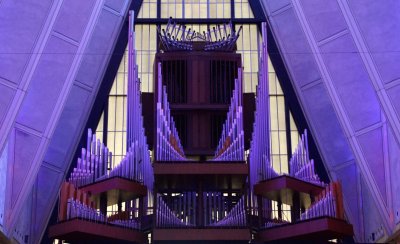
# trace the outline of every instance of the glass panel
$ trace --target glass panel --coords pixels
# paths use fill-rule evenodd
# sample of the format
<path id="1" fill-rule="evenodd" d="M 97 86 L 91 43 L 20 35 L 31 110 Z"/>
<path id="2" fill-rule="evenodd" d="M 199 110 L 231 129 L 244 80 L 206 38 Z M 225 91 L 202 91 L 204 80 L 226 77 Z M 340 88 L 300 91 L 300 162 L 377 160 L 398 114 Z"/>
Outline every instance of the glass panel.
<path id="1" fill-rule="evenodd" d="M 224 3 L 223 7 L 224 11 L 224 18 L 230 18 L 231 16 L 231 8 L 229 3 Z"/>
<path id="2" fill-rule="evenodd" d="M 114 148 L 115 136 L 115 132 L 109 129 L 108 132 L 107 137 L 107 141 L 106 145 L 108 148 L 113 154 L 113 156 L 115 151 Z"/>
<path id="3" fill-rule="evenodd" d="M 268 62 L 268 66 L 269 72 L 275 73 L 275 70 L 269 57 Z"/>
<path id="4" fill-rule="evenodd" d="M 290 112 L 290 128 L 291 138 L 291 142 L 292 154 L 295 150 L 297 145 L 300 140 L 300 133 L 299 135 L 298 129 L 294 121 L 292 114 Z"/>
<path id="5" fill-rule="evenodd" d="M 251 92 L 251 87 L 252 89 L 251 82 L 251 73 L 247 72 L 244 72 L 243 79 L 244 77 L 244 92 Z"/>
<path id="6" fill-rule="evenodd" d="M 242 32 L 241 32 L 237 42 L 237 52 L 242 54 L 242 65 L 244 68 L 244 72 L 251 74 L 244 78 L 244 84 L 245 82 L 244 91 L 246 93 L 255 92 L 258 81 L 258 44 L 257 46 L 259 34 L 258 32 L 257 25 L 253 24 L 252 25 L 246 24 L 242 26 Z M 240 27 L 240 25 L 236 25 L 235 27 L 237 31 Z M 250 41 L 251 38 L 255 41 Z"/>
<path id="7" fill-rule="evenodd" d="M 281 155 L 280 157 L 281 167 L 281 173 L 289 174 L 288 173 L 288 157 L 286 153 L 285 155 Z"/>
<path id="8" fill-rule="evenodd" d="M 222 9 L 218 9 L 217 6 L 219 5 L 210 3 L 209 8 L 209 17 L 212 18 L 217 18 L 217 16 L 219 16 L 223 15 L 223 7 Z"/>
<path id="9" fill-rule="evenodd" d="M 140 19 L 143 18 L 156 18 L 157 16 L 157 0 L 143 0 L 143 2 L 140 9 L 137 17 Z"/>
<path id="10" fill-rule="evenodd" d="M 294 121 L 292 114 L 290 112 L 290 126 L 291 130 L 293 130 L 298 131 L 297 127 Z"/>
<path id="11" fill-rule="evenodd" d="M 183 4 L 176 4 L 175 9 L 175 18 L 182 18 L 183 16 Z"/>
<path id="12" fill-rule="evenodd" d="M 275 77 L 275 73 L 273 73 L 269 72 L 269 89 L 270 95 L 275 95 L 276 93 L 276 86 Z"/>
<path id="13" fill-rule="evenodd" d="M 285 118 L 285 106 L 284 97 L 282 96 L 277 96 L 277 100 L 278 108 L 277 106 L 278 115 L 279 125 L 278 123 L 279 129 L 280 130 L 284 130 L 286 129 Z"/>
<path id="14" fill-rule="evenodd" d="M 162 3 L 161 4 L 161 13 L 160 13 L 162 18 L 169 18 L 168 13 L 167 5 Z"/>
<path id="15" fill-rule="evenodd" d="M 254 15 L 249 4 L 248 0 L 236 0 L 234 1 L 235 7 L 235 18 L 254 18 Z"/>
<path id="16" fill-rule="evenodd" d="M 279 140 L 279 136 L 278 132 L 274 131 L 271 131 L 271 145 L 275 145 L 273 146 L 272 147 L 272 151 L 271 149 L 272 154 L 278 154 L 279 156 L 280 152 L 280 149 L 279 144 L 280 146 Z"/>
<path id="17" fill-rule="evenodd" d="M 119 156 L 117 155 L 123 156 L 125 153 L 124 148 L 125 150 L 125 147 L 123 137 L 124 133 L 122 132 L 115 132 L 115 138 L 116 138 L 115 142 L 115 146 L 114 150 L 115 156 Z"/>
<path id="18" fill-rule="evenodd" d="M 208 6 L 205 2 L 205 4 L 199 4 L 199 18 L 208 18 Z"/>
<path id="19" fill-rule="evenodd" d="M 277 89 L 276 94 L 279 95 L 283 95 L 283 92 L 279 82 L 277 78 L 277 76 L 275 80 L 276 80 L 276 85 Z"/>
<path id="20" fill-rule="evenodd" d="M 117 82 L 114 82 L 117 84 L 116 89 L 116 95 L 121 95 L 125 94 L 125 73 L 121 72 L 123 73 L 117 73 L 117 77 L 116 78 Z"/>
<path id="21" fill-rule="evenodd" d="M 244 18 L 249 18 L 249 8 L 248 4 L 243 4 L 242 2 L 241 7 L 241 14 L 243 14 L 239 17 Z"/>
<path id="22" fill-rule="evenodd" d="M 96 129 L 96 134 L 99 132 L 103 132 L 104 116 L 104 111 L 101 116 L 97 126 Z M 100 138 L 102 137 L 97 137 Z"/>
<path id="23" fill-rule="evenodd" d="M 272 158 L 272 165 L 274 170 L 279 173 L 281 172 L 281 168 L 280 157 L 279 155 L 272 155 L 271 160 Z"/>
<path id="24" fill-rule="evenodd" d="M 110 91 L 110 95 L 116 95 L 116 90 L 117 84 L 116 80 L 118 79 L 115 79 L 113 83 L 112 87 Z"/>
<path id="25" fill-rule="evenodd" d="M 277 110 L 276 97 L 272 96 L 270 96 L 270 118 L 271 122 L 270 129 L 273 130 L 278 130 L 278 121 Z"/>
<path id="26" fill-rule="evenodd" d="M 114 96 L 110 96 L 108 102 L 109 102 L 108 109 L 108 130 L 114 131 L 115 129 L 115 98 Z"/>
<path id="27" fill-rule="evenodd" d="M 291 146 L 292 152 L 290 153 L 294 153 L 295 150 L 297 146 L 300 139 L 299 137 L 300 137 L 299 133 L 296 131 L 292 131 L 290 132 L 291 134 Z"/>
<path id="28" fill-rule="evenodd" d="M 283 212 L 282 217 L 284 221 L 292 222 L 291 221 L 291 206 L 286 204 L 282 204 L 282 208 Z"/>
<path id="29" fill-rule="evenodd" d="M 210 18 L 216 19 L 221 18 L 231 18 L 230 7 L 230 0 L 184 0 L 186 1 L 178 0 L 171 0 L 173 1 L 165 0 L 161 0 L 161 18 L 170 18 L 168 17 L 177 18 L 183 18 L 188 19 L 195 18 L 199 18 L 203 19 Z"/>
<path id="30" fill-rule="evenodd" d="M 141 43 L 140 48 L 137 48 L 137 61 L 139 73 L 139 77 L 141 82 L 141 87 L 143 92 L 152 92 L 152 84 L 153 80 L 148 78 L 153 73 L 154 58 L 157 47 L 156 39 L 157 33 L 155 25 L 136 25 L 135 30 L 136 28 L 136 44 L 139 38 Z"/>
<path id="31" fill-rule="evenodd" d="M 279 132 L 279 141 L 280 153 L 283 154 L 287 154 L 287 145 L 286 130 L 280 131 Z"/>

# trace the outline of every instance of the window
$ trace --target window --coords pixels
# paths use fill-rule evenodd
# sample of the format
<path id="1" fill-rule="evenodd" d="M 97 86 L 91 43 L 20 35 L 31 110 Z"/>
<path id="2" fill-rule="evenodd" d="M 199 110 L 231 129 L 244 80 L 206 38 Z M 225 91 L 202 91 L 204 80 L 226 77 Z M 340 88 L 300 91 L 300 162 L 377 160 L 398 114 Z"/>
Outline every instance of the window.
<path id="1" fill-rule="evenodd" d="M 167 18 L 171 17 L 177 19 L 185 18 L 188 19 L 194 18 L 195 19 L 208 19 L 206 18 L 219 19 L 223 18 L 227 19 L 231 18 L 231 7 L 230 0 L 161 0 L 161 18 Z"/>

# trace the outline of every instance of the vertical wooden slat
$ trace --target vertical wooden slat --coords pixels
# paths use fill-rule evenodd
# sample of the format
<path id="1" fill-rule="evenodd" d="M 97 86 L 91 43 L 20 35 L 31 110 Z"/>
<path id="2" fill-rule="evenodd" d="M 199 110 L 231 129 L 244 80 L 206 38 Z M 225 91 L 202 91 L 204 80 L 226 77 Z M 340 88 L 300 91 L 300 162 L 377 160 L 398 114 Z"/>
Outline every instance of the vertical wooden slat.
<path id="1" fill-rule="evenodd" d="M 178 60 L 174 60 L 173 63 L 172 77 L 173 87 L 173 100 L 174 104 L 177 100 L 176 98 L 178 94 L 177 93 L 177 84 L 178 86 L 177 79 L 177 64 Z"/>
<path id="2" fill-rule="evenodd" d="M 188 94 L 187 85 L 188 78 L 187 76 L 188 66 L 188 62 L 186 59 L 184 62 L 184 82 L 183 86 L 184 102 L 187 103 L 187 92 Z"/>
<path id="3" fill-rule="evenodd" d="M 231 93 L 228 79 L 227 78 L 227 64 L 228 62 L 225 58 L 223 61 L 223 68 L 222 72 L 223 77 L 223 81 L 225 85 L 225 89 L 228 89 L 227 95 L 227 99 L 229 99 L 231 95 Z"/>
<path id="4" fill-rule="evenodd" d="M 182 64 L 183 62 L 184 61 L 180 60 L 178 62 L 179 67 L 178 65 L 178 98 L 179 98 L 177 102 L 180 103 L 182 103 L 182 88 L 183 78 L 182 80 L 183 74 L 182 76 L 183 68 L 182 70 L 183 66 Z"/>

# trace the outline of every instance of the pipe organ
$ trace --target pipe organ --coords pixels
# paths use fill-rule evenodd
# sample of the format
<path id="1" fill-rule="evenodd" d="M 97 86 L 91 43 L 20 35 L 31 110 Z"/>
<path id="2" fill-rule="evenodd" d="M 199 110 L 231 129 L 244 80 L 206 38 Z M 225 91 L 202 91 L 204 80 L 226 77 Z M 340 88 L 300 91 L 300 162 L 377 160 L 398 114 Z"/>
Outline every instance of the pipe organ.
<path id="1" fill-rule="evenodd" d="M 86 146 L 77 160 L 76 165 L 60 192 L 58 223 L 50 228 L 49 233 L 51 237 L 69 241 L 101 239 L 139 243 L 175 243 L 190 241 L 215 241 L 223 243 L 240 243 L 294 240 L 327 240 L 352 236 L 352 226 L 346 222 L 343 207 L 340 182 L 325 183 L 321 181 L 314 169 L 315 162 L 309 157 L 307 131 L 302 136 L 298 146 L 289 160 L 289 174 L 277 174 L 270 160 L 270 121 L 269 104 L 266 24 L 262 24 L 262 41 L 260 45 L 259 82 L 255 96 L 256 108 L 248 157 L 245 157 L 245 127 L 249 126 L 244 118 L 243 70 L 240 54 L 236 54 L 236 42 L 241 32 L 241 27 L 236 32 L 231 23 L 210 27 L 207 32 L 199 33 L 170 19 L 165 29 L 158 29 L 160 51 L 156 54 L 154 66 L 154 88 L 153 101 L 154 111 L 153 150 L 151 159 L 146 136 L 142 109 L 150 104 L 142 104 L 135 54 L 133 13 L 130 13 L 129 25 L 128 62 L 127 151 L 121 162 L 112 162 L 112 153 L 89 128 Z M 290 218 L 284 218 L 283 205 L 289 206 Z"/>

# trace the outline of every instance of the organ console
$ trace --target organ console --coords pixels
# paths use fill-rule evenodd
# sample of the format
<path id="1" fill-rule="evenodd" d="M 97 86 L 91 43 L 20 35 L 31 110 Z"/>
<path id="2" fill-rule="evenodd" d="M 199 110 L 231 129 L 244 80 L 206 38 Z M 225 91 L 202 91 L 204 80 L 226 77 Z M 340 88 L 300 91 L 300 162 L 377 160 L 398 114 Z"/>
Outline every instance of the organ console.
<path id="1" fill-rule="evenodd" d="M 340 182 L 326 183 L 320 180 L 314 169 L 314 161 L 309 157 L 307 131 L 303 135 L 289 162 L 289 173 L 281 175 L 274 170 L 270 160 L 270 132 L 266 23 L 262 24 L 262 42 L 260 46 L 259 80 L 255 101 L 256 109 L 248 158 L 245 158 L 245 126 L 243 99 L 243 69 L 240 55 L 235 53 L 236 43 L 242 29 L 234 31 L 231 24 L 218 25 L 201 34 L 174 22 L 170 19 L 165 29 L 158 29 L 161 52 L 156 54 L 154 69 L 155 73 L 154 86 L 154 133 L 153 160 L 151 160 L 145 131 L 140 94 L 140 85 L 135 56 L 133 24 L 133 15 L 131 11 L 129 25 L 128 58 L 128 95 L 127 138 L 128 148 L 121 162 L 112 162 L 112 153 L 89 128 L 86 143 L 67 182 L 63 183 L 60 192 L 58 223 L 49 229 L 50 237 L 69 241 L 100 238 L 112 241 L 127 241 L 146 244 L 150 233 L 152 242 L 159 243 L 166 241 L 222 241 L 247 243 L 253 239 L 258 242 L 304 239 L 326 240 L 352 236 L 352 226 L 345 221 Z M 290 206 L 290 218 L 283 218 L 282 204 Z"/>

